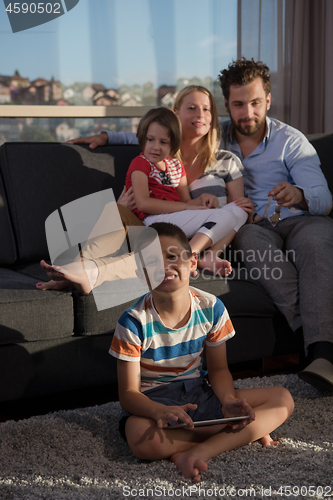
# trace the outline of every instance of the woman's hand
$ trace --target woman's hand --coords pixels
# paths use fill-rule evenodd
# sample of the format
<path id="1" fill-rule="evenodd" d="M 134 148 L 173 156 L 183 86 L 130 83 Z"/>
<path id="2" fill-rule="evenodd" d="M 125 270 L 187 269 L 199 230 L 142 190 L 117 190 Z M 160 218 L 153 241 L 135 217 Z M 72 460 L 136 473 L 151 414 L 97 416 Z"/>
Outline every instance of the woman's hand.
<path id="1" fill-rule="evenodd" d="M 89 149 L 94 149 L 100 146 L 104 146 L 108 144 L 108 134 L 106 133 L 102 133 L 100 134 L 91 136 L 83 138 L 78 138 L 67 141 L 67 143 L 82 143 L 89 144 Z"/>
<path id="2" fill-rule="evenodd" d="M 241 198 L 236 198 L 233 200 L 235 204 L 241 208 L 246 212 L 248 213 L 248 218 L 247 223 L 252 223 L 254 215 L 254 205 L 251 199 L 244 197 L 239 197 Z"/>
<path id="3" fill-rule="evenodd" d="M 219 202 L 218 198 L 215 196 L 207 193 L 203 193 L 198 197 L 194 199 L 189 200 L 187 203 L 191 205 L 195 205 L 196 207 L 205 208 L 215 208 L 218 206 Z"/>
<path id="4" fill-rule="evenodd" d="M 187 412 L 196 409 L 198 405 L 189 403 L 181 406 L 172 406 L 158 405 L 153 417 L 156 422 L 158 428 L 163 428 L 167 426 L 170 420 L 177 422 L 179 420 L 187 424 L 188 428 L 194 428 L 193 421 L 189 416 Z"/>
<path id="5" fill-rule="evenodd" d="M 126 207 L 130 210 L 132 211 L 137 208 L 133 192 L 133 187 L 131 186 L 128 190 L 125 185 L 117 201 L 117 203 L 118 203 Z"/>
<path id="6" fill-rule="evenodd" d="M 218 198 L 214 195 L 206 193 L 204 193 L 198 198 L 201 198 L 202 204 L 202 205 L 207 207 L 208 208 L 217 208 L 219 204 L 219 202 Z"/>

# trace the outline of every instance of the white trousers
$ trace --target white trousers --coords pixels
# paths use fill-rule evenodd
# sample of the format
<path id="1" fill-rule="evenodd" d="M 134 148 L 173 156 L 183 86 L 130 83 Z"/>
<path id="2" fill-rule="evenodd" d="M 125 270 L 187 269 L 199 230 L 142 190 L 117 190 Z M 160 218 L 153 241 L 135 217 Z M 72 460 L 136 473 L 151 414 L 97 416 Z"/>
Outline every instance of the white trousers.
<path id="1" fill-rule="evenodd" d="M 175 224 L 182 229 L 189 239 L 199 232 L 204 234 L 210 238 L 214 244 L 223 238 L 233 230 L 238 231 L 240 227 L 244 225 L 249 214 L 232 202 L 220 208 L 212 209 L 188 210 L 167 214 L 151 215 L 146 217 L 143 222 L 147 226 L 157 222 L 167 222 Z"/>

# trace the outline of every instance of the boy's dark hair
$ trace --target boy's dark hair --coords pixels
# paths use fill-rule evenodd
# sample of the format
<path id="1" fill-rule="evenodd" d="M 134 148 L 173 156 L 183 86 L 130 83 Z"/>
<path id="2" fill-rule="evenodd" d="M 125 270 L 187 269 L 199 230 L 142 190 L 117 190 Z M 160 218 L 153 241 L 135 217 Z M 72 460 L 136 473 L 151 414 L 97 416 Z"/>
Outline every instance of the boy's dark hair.
<path id="1" fill-rule="evenodd" d="M 223 95 L 227 101 L 229 101 L 230 89 L 230 85 L 245 85 L 252 82 L 259 77 L 262 79 L 264 90 L 267 96 L 271 90 L 271 80 L 268 66 L 262 63 L 261 61 L 255 62 L 253 58 L 250 61 L 243 57 L 229 64 L 228 68 L 221 71 L 218 78 L 221 86 Z"/>
<path id="2" fill-rule="evenodd" d="M 148 111 L 140 120 L 137 131 L 137 135 L 140 146 L 143 152 L 147 138 L 148 129 L 151 124 L 155 122 L 164 127 L 168 130 L 170 141 L 171 156 L 175 156 L 180 147 L 181 141 L 181 129 L 179 120 L 176 114 L 171 109 L 164 107 L 154 108 Z"/>
<path id="3" fill-rule="evenodd" d="M 154 223 L 147 227 L 154 228 L 160 238 L 160 236 L 165 236 L 169 237 L 176 238 L 181 245 L 185 250 L 187 254 L 188 258 L 190 258 L 193 252 L 189 244 L 188 239 L 182 229 L 171 223 L 162 222 L 158 223 Z"/>

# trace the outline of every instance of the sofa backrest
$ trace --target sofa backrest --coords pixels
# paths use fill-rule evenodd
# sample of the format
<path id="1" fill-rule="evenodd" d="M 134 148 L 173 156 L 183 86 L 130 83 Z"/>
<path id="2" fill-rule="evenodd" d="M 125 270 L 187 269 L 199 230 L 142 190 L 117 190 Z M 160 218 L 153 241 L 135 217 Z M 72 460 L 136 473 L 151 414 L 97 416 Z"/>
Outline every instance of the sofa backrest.
<path id="1" fill-rule="evenodd" d="M 9 266 L 13 264 L 17 259 L 17 254 L 16 247 L 15 238 L 12 226 L 6 194 L 4 188 L 3 180 L 2 175 L 0 169 L 0 266 Z"/>
<path id="2" fill-rule="evenodd" d="M 48 257 L 48 252 L 45 231 L 45 220 L 53 212 L 69 202 L 92 193 L 112 188 L 117 199 L 123 187 L 127 169 L 131 160 L 140 152 L 139 146 L 111 146 L 90 150 L 87 145 L 48 143 L 26 143 L 5 143 L 0 149 L 0 168 L 2 175 L 5 195 L 7 202 L 6 211 L 0 211 L 0 233 L 3 234 L 3 227 L 6 232 L 6 244 L 15 233 L 16 250 L 17 256 L 12 248 L 12 252 L 7 257 L 8 264 L 12 263 L 15 258 L 21 263 L 35 261 Z M 11 221 L 12 231 L 9 222 L 9 216 Z"/>
<path id="3" fill-rule="evenodd" d="M 320 134 L 316 135 L 311 135 L 307 137 L 316 150 L 321 162 L 321 167 L 324 174 L 328 183 L 329 189 L 333 194 L 333 134 Z M 331 212 L 331 216 L 333 216 L 333 212 Z"/>
<path id="4" fill-rule="evenodd" d="M 26 262 L 37 261 L 43 258 L 48 258 L 48 252 L 45 231 L 45 220 L 51 213 L 67 203 L 86 195 L 112 187 L 116 200 L 123 187 L 128 166 L 133 158 L 139 154 L 140 148 L 134 145 L 116 145 L 90 150 L 87 145 L 69 144 L 20 142 L 18 143 L 6 143 L 0 147 L 0 265 L 8 266 L 16 262 Z M 321 159 L 321 166 L 331 191 L 333 191 L 333 134 L 308 136 Z"/>

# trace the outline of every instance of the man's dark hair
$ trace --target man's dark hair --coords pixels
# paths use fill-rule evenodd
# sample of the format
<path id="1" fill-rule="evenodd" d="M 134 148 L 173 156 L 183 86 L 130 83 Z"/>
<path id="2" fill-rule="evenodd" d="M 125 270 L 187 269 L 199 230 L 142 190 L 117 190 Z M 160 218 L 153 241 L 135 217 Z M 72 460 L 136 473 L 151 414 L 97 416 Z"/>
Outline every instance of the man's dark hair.
<path id="1" fill-rule="evenodd" d="M 271 80 L 268 66 L 262 63 L 261 61 L 255 62 L 253 58 L 250 61 L 243 57 L 229 64 L 228 68 L 221 71 L 218 78 L 222 89 L 223 96 L 229 101 L 230 87 L 232 85 L 245 85 L 253 82 L 256 78 L 260 77 L 262 80 L 264 90 L 267 96 L 271 90 Z"/>
<path id="2" fill-rule="evenodd" d="M 171 223 L 161 222 L 159 223 L 154 223 L 147 227 L 154 228 L 160 238 L 160 236 L 165 236 L 169 237 L 176 238 L 181 245 L 185 250 L 189 259 L 193 253 L 189 244 L 188 239 L 182 229 Z"/>

